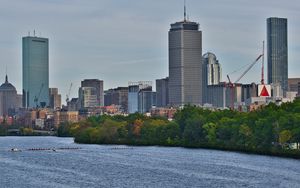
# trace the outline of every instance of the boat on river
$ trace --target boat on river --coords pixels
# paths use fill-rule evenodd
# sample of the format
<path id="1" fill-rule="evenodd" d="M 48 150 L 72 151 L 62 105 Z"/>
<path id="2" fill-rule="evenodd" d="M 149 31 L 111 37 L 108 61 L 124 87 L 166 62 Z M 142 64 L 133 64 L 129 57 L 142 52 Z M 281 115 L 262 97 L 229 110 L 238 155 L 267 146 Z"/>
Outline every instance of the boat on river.
<path id="1" fill-rule="evenodd" d="M 11 152 L 21 152 L 21 150 L 17 148 L 13 148 L 12 147 Z"/>

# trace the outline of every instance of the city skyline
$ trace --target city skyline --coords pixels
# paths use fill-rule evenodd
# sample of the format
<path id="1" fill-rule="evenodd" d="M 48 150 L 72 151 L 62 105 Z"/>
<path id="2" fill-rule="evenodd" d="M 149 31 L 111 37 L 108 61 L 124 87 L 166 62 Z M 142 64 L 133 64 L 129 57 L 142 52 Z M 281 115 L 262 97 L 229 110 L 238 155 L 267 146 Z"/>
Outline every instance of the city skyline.
<path id="1" fill-rule="evenodd" d="M 81 80 L 89 78 L 104 80 L 104 88 L 107 89 L 120 86 L 127 86 L 129 81 L 148 80 L 152 81 L 168 76 L 168 44 L 167 33 L 171 23 L 183 20 L 183 1 L 166 1 L 154 3 L 150 1 L 141 2 L 135 1 L 124 1 L 120 2 L 112 1 L 91 1 L 87 2 L 79 1 L 71 2 L 29 1 L 25 3 L 18 1 L 11 2 L 7 1 L 2 3 L 0 19 L 7 26 L 1 31 L 0 46 L 2 54 L 0 77 L 5 75 L 5 66 L 7 66 L 10 80 L 16 87 L 19 93 L 21 93 L 22 74 L 21 39 L 30 30 L 33 36 L 33 29 L 36 29 L 36 35 L 49 38 L 50 87 L 58 87 L 64 99 L 71 81 L 74 85 L 70 96 L 75 98 Z M 256 1 L 244 3 L 232 0 L 225 3 L 220 1 L 210 2 L 200 2 L 191 0 L 186 3 L 190 20 L 198 22 L 203 33 L 203 54 L 209 51 L 215 53 L 221 63 L 224 75 L 252 61 L 261 51 L 261 41 L 266 39 L 266 31 L 265 20 L 269 17 L 284 17 L 289 19 L 288 29 L 289 33 L 289 77 L 297 77 L 297 53 L 300 48 L 300 41 L 296 34 L 300 31 L 297 25 L 300 16 L 297 10 L 300 4 L 294 1 L 287 5 L 281 5 L 279 1 L 274 1 L 270 6 L 268 1 Z M 258 83 L 260 79 L 259 70 L 260 66 L 256 65 L 242 81 L 250 80 Z M 45 7 L 42 11 L 32 5 L 34 4 Z M 242 18 L 236 20 L 236 15 Z M 158 13 L 154 16 L 153 11 Z"/>

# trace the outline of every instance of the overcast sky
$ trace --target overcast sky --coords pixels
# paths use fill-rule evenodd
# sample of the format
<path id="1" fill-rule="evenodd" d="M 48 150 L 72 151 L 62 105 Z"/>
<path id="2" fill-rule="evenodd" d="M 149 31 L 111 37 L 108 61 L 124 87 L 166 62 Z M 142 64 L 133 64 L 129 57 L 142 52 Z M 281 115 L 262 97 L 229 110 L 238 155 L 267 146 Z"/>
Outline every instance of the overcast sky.
<path id="1" fill-rule="evenodd" d="M 70 96 L 76 98 L 81 79 L 89 78 L 96 78 L 104 80 L 105 89 L 121 86 L 127 86 L 128 81 L 151 80 L 154 84 L 156 79 L 168 76 L 168 32 L 171 23 L 183 20 L 183 0 L 0 0 L 0 79 L 4 81 L 5 67 L 8 67 L 9 81 L 16 86 L 19 94 L 22 89 L 22 37 L 27 36 L 29 31 L 33 34 L 34 28 L 37 35 L 49 38 L 50 70 L 50 87 L 58 87 L 64 99 L 71 81 L 74 85 Z M 222 67 L 223 80 L 227 79 L 225 75 L 244 65 L 253 62 L 262 50 L 262 42 L 266 37 L 266 17 L 284 17 L 288 19 L 289 77 L 300 77 L 299 57 L 300 53 L 300 0 L 292 0 L 187 0 L 187 10 L 190 20 L 198 22 L 203 33 L 203 54 L 208 51 L 215 53 Z M 257 65 L 241 80 L 246 83 L 259 82 L 260 78 L 260 65 Z M 243 71 L 230 75 L 234 81 Z"/>

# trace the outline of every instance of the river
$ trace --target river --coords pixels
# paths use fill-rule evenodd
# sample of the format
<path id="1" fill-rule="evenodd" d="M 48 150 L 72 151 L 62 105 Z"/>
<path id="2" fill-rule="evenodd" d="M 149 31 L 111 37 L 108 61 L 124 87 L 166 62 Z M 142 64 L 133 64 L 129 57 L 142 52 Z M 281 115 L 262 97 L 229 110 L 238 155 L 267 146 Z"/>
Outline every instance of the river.
<path id="1" fill-rule="evenodd" d="M 187 187 L 277 187 L 300 187 L 300 160 L 245 154 L 240 153 L 201 149 L 190 149 L 170 147 L 141 147 L 102 145 L 91 145 L 75 144 L 72 138 L 44 137 L 0 137 L 0 187 L 27 187 L 25 188 L 41 187 L 45 188 L 49 187 L 83 187 L 85 188 L 94 187 L 176 187 L 180 188 Z M 62 149 L 39 151 L 31 151 L 26 149 L 35 148 L 71 148 L 80 147 L 80 149 Z M 8 151 L 12 148 L 19 148 L 23 152 L 14 152 Z"/>

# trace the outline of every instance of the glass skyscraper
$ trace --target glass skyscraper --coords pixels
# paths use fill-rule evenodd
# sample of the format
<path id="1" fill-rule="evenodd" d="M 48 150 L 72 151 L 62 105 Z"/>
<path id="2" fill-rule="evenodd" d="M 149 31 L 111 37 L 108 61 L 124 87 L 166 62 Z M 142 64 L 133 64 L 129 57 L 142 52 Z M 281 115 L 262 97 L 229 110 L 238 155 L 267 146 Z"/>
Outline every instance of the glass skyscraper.
<path id="1" fill-rule="evenodd" d="M 23 69 L 22 67 L 23 73 L 23 107 L 28 108 L 49 106 L 49 47 L 47 38 L 42 38 L 33 36 L 22 37 L 22 55 Z"/>
<path id="2" fill-rule="evenodd" d="M 284 95 L 285 95 L 285 93 L 288 89 L 288 52 L 287 23 L 287 19 L 285 18 L 279 18 L 273 17 L 267 19 L 267 46 L 268 68 L 268 83 L 271 84 L 280 84 L 281 87 Z"/>

